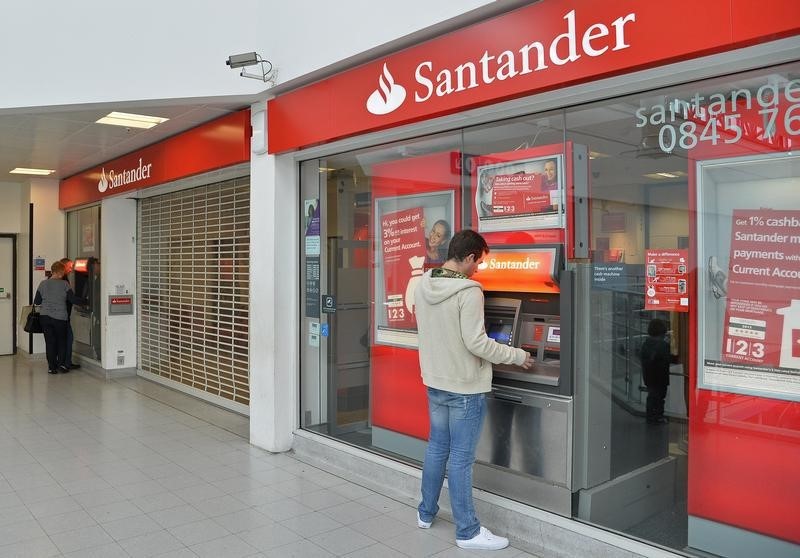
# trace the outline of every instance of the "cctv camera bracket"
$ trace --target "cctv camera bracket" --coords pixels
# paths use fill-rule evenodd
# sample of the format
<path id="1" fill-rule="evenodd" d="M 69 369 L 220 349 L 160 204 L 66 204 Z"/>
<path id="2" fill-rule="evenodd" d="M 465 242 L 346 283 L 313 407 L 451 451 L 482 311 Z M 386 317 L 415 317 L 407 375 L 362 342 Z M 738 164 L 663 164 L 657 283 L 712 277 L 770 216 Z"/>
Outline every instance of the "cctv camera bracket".
<path id="1" fill-rule="evenodd" d="M 277 72 L 268 61 L 261 61 L 259 64 L 262 72 L 258 73 L 249 72 L 245 69 L 241 69 L 240 76 L 252 79 L 256 79 L 266 83 L 270 83 L 274 86 L 276 84 Z M 269 69 L 265 68 L 265 64 L 269 64 Z"/>
<path id="2" fill-rule="evenodd" d="M 275 85 L 276 83 L 277 73 L 274 69 L 272 63 L 268 60 L 263 59 L 257 52 L 230 55 L 226 64 L 232 68 L 243 68 L 240 72 L 240 76 L 261 81 Z M 250 66 L 256 66 L 260 67 L 260 73 L 247 71 L 245 68 Z"/>

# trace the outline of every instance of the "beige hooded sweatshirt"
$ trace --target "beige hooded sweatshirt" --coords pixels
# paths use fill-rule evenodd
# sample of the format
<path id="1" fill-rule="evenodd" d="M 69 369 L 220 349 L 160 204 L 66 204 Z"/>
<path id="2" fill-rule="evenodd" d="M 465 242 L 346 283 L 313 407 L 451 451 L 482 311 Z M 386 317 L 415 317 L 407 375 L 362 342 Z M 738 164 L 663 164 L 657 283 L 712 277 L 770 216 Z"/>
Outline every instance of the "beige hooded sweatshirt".
<path id="1" fill-rule="evenodd" d="M 445 391 L 463 394 L 487 393 L 491 391 L 492 371 L 491 363 L 498 363 L 522 365 L 527 357 L 527 351 L 498 343 L 486 335 L 484 320 L 484 298 L 480 283 L 467 278 L 431 276 L 433 270 L 429 270 L 422 277 L 415 291 L 415 314 L 418 327 L 419 357 L 423 382 L 426 386 Z"/>

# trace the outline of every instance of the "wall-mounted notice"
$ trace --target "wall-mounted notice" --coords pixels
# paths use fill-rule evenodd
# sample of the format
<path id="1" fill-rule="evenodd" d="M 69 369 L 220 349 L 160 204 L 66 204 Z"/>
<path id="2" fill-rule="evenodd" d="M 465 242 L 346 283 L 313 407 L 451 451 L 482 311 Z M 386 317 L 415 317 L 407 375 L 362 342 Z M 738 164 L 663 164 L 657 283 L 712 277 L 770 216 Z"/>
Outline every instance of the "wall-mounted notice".
<path id="1" fill-rule="evenodd" d="M 645 310 L 660 310 L 667 311 L 688 312 L 689 308 L 688 271 L 687 273 L 688 250 L 646 250 Z"/>
<path id="2" fill-rule="evenodd" d="M 734 210 L 732 217 L 732 229 L 727 283 L 719 270 L 709 268 L 709 272 L 717 275 L 716 288 L 727 295 L 722 332 L 721 362 L 706 360 L 704 370 L 704 383 L 735 387 L 739 390 L 756 392 L 767 389 L 796 397 L 800 396 L 800 210 Z"/>
<path id="3" fill-rule="evenodd" d="M 404 196 L 375 198 L 374 226 L 375 234 L 374 277 L 375 303 L 374 307 L 375 343 L 396 346 L 417 348 L 417 328 L 414 303 L 414 293 L 418 283 L 427 269 L 439 266 L 445 262 L 452 231 L 454 211 L 454 196 L 452 191 L 436 191 Z"/>
<path id="4" fill-rule="evenodd" d="M 95 248 L 95 225 L 92 223 L 82 224 L 81 235 L 81 253 L 85 253 L 94 252 Z"/>
<path id="5" fill-rule="evenodd" d="M 734 211 L 727 299 L 725 318 L 726 329 L 723 338 L 723 360 L 727 362 L 748 363 L 799 369 L 800 357 L 792 355 L 800 350 L 798 330 L 792 328 L 800 303 L 800 211 Z M 784 347 L 783 339 L 789 341 Z"/>
<path id="6" fill-rule="evenodd" d="M 320 268 L 320 258 L 317 256 L 307 256 L 305 264 L 305 316 L 312 318 L 320 318 L 320 295 L 321 291 Z"/>
<path id="7" fill-rule="evenodd" d="M 477 182 L 474 187 L 479 232 L 550 228 L 563 226 L 563 205 L 564 175 L 562 154 L 555 154 L 541 157 L 478 165 L 476 174 Z M 486 156 L 487 162 L 492 156 Z"/>
<path id="8" fill-rule="evenodd" d="M 320 216 L 319 199 L 306 199 L 304 202 L 304 212 L 303 216 L 304 222 L 304 252 L 306 256 L 319 256 L 321 247 L 320 240 Z"/>
<path id="9" fill-rule="evenodd" d="M 415 329 L 416 325 L 413 310 L 413 292 L 419 277 L 423 272 L 425 245 L 425 233 L 422 225 L 423 219 L 423 207 L 416 207 L 410 209 L 386 214 L 381 217 L 381 236 L 383 259 L 385 269 L 384 276 L 385 298 L 383 302 L 387 312 L 387 325 L 392 328 Z"/>

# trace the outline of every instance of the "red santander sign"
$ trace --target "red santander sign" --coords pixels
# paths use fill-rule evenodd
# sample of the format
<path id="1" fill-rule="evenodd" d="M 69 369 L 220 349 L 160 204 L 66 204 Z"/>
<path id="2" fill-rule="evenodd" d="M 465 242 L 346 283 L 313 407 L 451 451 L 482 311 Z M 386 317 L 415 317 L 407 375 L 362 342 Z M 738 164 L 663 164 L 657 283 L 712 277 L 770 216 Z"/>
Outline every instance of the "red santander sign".
<path id="1" fill-rule="evenodd" d="M 560 292 L 556 277 L 558 254 L 556 247 L 538 247 L 525 249 L 493 249 L 487 254 L 473 279 L 478 280 L 486 291 L 520 292 Z"/>
<path id="2" fill-rule="evenodd" d="M 61 181 L 59 191 L 59 208 L 66 209 L 97 201 L 122 192 L 146 188 L 217 169 L 250 161 L 250 110 L 244 110 L 227 115 L 98 166 L 79 173 Z"/>
<path id="3" fill-rule="evenodd" d="M 590 0 L 545 0 L 429 41 L 280 96 L 268 102 L 269 152 L 278 153 L 369 131 L 386 128 L 543 91 L 796 34 L 800 29 L 800 13 L 794 0 L 771 0 L 769 9 L 758 11 L 758 25 L 753 26 L 753 7 L 746 0 L 673 1 L 667 14 L 659 3 L 624 0 L 607 3 Z"/>

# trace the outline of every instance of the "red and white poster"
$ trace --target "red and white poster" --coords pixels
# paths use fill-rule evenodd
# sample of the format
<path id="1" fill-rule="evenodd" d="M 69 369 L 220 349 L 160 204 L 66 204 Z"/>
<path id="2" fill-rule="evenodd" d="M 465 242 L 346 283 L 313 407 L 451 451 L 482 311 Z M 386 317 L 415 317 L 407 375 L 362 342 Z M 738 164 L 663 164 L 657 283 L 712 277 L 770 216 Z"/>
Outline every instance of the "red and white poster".
<path id="1" fill-rule="evenodd" d="M 800 211 L 760 210 L 734 210 L 733 219 L 722 351 L 722 360 L 726 362 L 795 369 L 800 369 L 800 257 Z"/>
<path id="2" fill-rule="evenodd" d="M 687 264 L 688 260 L 688 250 L 679 250 L 646 250 L 645 310 L 661 310 L 666 311 L 689 312 L 689 297 Z"/>
<path id="3" fill-rule="evenodd" d="M 426 247 L 425 232 L 423 228 L 424 215 L 422 206 L 384 214 L 381 218 L 381 228 L 380 232 L 384 283 L 384 298 L 382 302 L 387 312 L 387 326 L 396 329 L 416 329 L 416 321 L 414 316 L 413 295 L 416 285 L 424 270 Z"/>
<path id="4" fill-rule="evenodd" d="M 532 248 L 493 248 L 485 258 L 475 278 L 483 287 L 485 291 L 506 292 L 520 292 L 527 293 L 531 292 L 544 293 L 549 292 L 556 293 L 560 292 L 558 281 L 558 268 L 560 259 L 559 252 L 561 247 L 540 245 Z"/>
<path id="5" fill-rule="evenodd" d="M 477 167 L 475 194 L 475 205 L 479 231 L 484 232 L 552 228 L 563 227 L 563 198 L 564 192 L 563 173 L 563 157 L 560 153 L 549 156 L 516 160 L 492 164 L 484 164 Z"/>
<path id="6" fill-rule="evenodd" d="M 515 215 L 541 212 L 549 208 L 551 204 L 549 192 L 542 192 L 543 175 L 534 173 L 528 174 L 496 175 L 492 178 L 491 203 L 491 210 L 494 215 Z"/>

